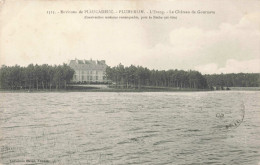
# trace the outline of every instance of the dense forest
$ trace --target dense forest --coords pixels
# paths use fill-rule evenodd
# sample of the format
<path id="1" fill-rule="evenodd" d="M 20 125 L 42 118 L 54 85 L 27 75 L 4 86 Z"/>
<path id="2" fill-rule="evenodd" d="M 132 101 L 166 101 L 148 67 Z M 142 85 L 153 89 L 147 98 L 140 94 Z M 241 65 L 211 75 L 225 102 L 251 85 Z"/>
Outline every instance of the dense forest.
<path id="1" fill-rule="evenodd" d="M 204 89 L 213 89 L 213 87 L 218 87 L 215 89 L 224 89 L 223 87 L 260 87 L 260 74 L 258 73 L 221 74 L 203 75 L 199 72 L 190 70 L 189 71 L 177 70 L 151 70 L 145 67 L 132 65 L 128 67 L 121 64 L 114 67 L 106 67 L 106 78 L 112 82 L 112 87 L 119 88 L 130 88 L 134 89 L 160 87 L 165 87 L 183 89 L 181 88 Z M 28 90 L 35 89 L 66 89 L 68 84 L 73 77 L 75 71 L 66 64 L 56 66 L 46 65 L 48 64 L 40 65 L 35 65 L 31 64 L 26 67 L 22 67 L 17 65 L 13 66 L 2 66 L 0 69 L 0 88 L 5 89 L 24 89 Z"/>
<path id="2" fill-rule="evenodd" d="M 159 87 L 166 87 L 185 88 L 189 88 L 204 89 L 208 88 L 207 82 L 203 75 L 197 71 L 193 71 L 173 70 L 166 70 L 168 71 L 163 70 L 159 71 L 160 70 L 150 70 L 141 66 L 136 66 L 132 65 L 128 67 L 124 67 L 121 63 L 117 66 L 113 67 L 107 67 L 106 71 L 107 79 L 111 80 L 115 83 L 115 87 L 122 88 L 139 88 L 152 86 Z"/>
<path id="3" fill-rule="evenodd" d="M 6 89 L 29 89 L 27 90 L 36 89 L 50 89 L 54 88 L 59 89 L 65 89 L 67 85 L 68 82 L 72 79 L 74 72 L 75 71 L 65 64 L 56 66 L 51 66 L 46 64 L 42 65 L 35 65 L 31 64 L 26 67 L 22 67 L 17 65 L 9 67 L 10 66 L 2 66 L 0 69 L 0 84 L 1 88 Z"/>
<path id="4" fill-rule="evenodd" d="M 205 75 L 205 77 L 209 86 L 224 87 L 259 87 L 260 85 L 260 74 L 258 73 L 239 73 L 237 74 L 232 73 L 228 74 L 221 74 Z"/>

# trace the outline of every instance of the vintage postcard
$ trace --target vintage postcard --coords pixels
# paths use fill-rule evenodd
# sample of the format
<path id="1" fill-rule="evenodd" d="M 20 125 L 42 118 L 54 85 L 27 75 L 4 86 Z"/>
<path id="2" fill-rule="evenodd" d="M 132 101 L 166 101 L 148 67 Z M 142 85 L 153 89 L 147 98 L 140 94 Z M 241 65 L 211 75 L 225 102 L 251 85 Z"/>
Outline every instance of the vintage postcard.
<path id="1" fill-rule="evenodd" d="M 220 165 L 224 164 L 249 165 L 260 165 L 260 13 L 260 0 L 254 0 L 143 0 L 137 1 L 131 0 L 0 0 L 0 165 L 55 164 L 66 165 L 101 164 L 107 165 L 136 164 L 156 165 L 161 164 L 184 165 L 205 164 Z"/>

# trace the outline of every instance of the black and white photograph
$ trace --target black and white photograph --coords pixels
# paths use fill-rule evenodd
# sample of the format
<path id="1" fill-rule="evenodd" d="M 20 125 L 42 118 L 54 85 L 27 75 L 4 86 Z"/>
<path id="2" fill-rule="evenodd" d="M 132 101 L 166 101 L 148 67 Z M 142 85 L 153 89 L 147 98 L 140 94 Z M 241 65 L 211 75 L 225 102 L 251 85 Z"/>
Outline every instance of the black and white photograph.
<path id="1" fill-rule="evenodd" d="M 0 0 L 0 165 L 149 165 L 260 165 L 260 0 L 112 0 Z"/>

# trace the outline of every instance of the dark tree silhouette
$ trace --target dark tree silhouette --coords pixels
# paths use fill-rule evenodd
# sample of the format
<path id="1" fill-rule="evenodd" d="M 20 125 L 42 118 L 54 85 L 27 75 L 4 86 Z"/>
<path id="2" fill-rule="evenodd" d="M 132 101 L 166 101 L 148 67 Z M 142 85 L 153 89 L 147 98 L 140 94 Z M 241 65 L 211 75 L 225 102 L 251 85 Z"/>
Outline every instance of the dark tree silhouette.
<path id="1" fill-rule="evenodd" d="M 232 73 L 228 74 L 221 74 L 205 75 L 206 80 L 210 87 L 216 86 L 216 89 L 224 89 L 224 87 L 233 87 L 259 87 L 260 85 L 260 74 L 258 73 L 242 73 L 234 74 L 236 73 Z"/>
<path id="2" fill-rule="evenodd" d="M 51 66 L 46 64 L 40 65 L 35 65 L 31 64 L 26 67 L 21 67 L 17 65 L 11 67 L 9 66 L 5 66 L 3 65 L 0 69 L 0 87 L 4 89 L 29 89 L 27 90 L 36 89 L 36 90 L 43 89 L 52 89 L 52 86 L 55 86 L 56 89 L 66 89 L 68 81 L 69 83 L 72 78 L 74 73 L 74 70 L 67 65 L 65 64 L 57 66 Z"/>
<path id="3" fill-rule="evenodd" d="M 124 67 L 121 63 L 117 66 L 113 67 L 107 67 L 106 72 L 107 79 L 112 80 L 110 81 L 114 82 L 116 88 L 137 88 L 139 89 L 143 87 L 155 86 L 156 87 L 166 87 L 185 88 L 189 88 L 204 89 L 208 88 L 207 82 L 204 76 L 200 73 L 196 71 L 170 70 L 166 71 L 164 70 L 158 71 L 160 70 L 150 70 L 141 66 L 137 66 L 132 65 L 128 67 Z"/>

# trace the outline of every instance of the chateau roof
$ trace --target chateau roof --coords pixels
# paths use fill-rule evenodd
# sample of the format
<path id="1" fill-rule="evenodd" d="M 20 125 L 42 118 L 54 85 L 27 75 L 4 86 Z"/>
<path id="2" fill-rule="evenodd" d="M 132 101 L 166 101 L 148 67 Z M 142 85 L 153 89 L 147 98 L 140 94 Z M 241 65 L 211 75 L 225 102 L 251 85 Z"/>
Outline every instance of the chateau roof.
<path id="1" fill-rule="evenodd" d="M 93 59 L 87 60 L 80 60 L 76 59 L 74 60 L 70 60 L 69 65 L 71 67 L 74 69 L 105 69 L 107 66 L 105 62 L 105 60 L 91 60 Z"/>

